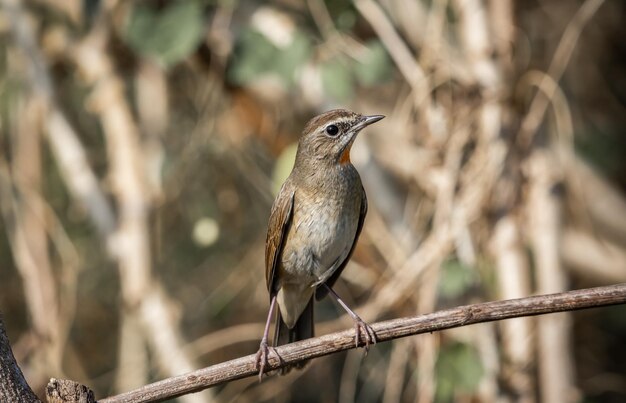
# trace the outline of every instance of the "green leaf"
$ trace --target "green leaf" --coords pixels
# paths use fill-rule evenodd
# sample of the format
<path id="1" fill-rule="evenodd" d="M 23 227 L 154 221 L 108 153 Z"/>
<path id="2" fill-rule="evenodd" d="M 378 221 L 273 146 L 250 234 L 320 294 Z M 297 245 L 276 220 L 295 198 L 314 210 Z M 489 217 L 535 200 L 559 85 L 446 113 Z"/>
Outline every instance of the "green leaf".
<path id="1" fill-rule="evenodd" d="M 464 343 L 455 343 L 444 347 L 440 350 L 436 365 L 437 385 L 436 393 L 437 401 L 453 401 L 455 397 L 458 393 L 471 393 L 476 390 L 484 374 L 484 370 L 482 362 L 478 353 L 472 346 Z"/>
<path id="2" fill-rule="evenodd" d="M 349 65 L 341 60 L 334 60 L 321 65 L 321 74 L 322 84 L 325 91 L 328 94 L 339 101 L 347 101 L 354 95 L 354 85 Z"/>
<path id="3" fill-rule="evenodd" d="M 368 51 L 364 58 L 355 64 L 355 73 L 360 83 L 367 86 L 377 84 L 387 80 L 392 76 L 393 67 L 390 59 L 382 43 L 378 41 L 372 41 L 367 45 Z"/>
<path id="4" fill-rule="evenodd" d="M 442 269 L 438 287 L 440 295 L 445 298 L 455 298 L 461 296 L 469 288 L 474 285 L 477 279 L 477 275 L 474 269 L 461 263 L 457 260 L 449 260 L 444 263 Z"/>
<path id="5" fill-rule="evenodd" d="M 184 59 L 196 49 L 202 39 L 204 29 L 203 25 L 202 8 L 199 2 L 191 0 L 187 1 L 181 0 L 169 3 L 165 8 L 159 9 L 150 6 L 150 2 L 136 2 L 127 25 L 125 35 L 126 40 L 133 49 L 144 56 L 153 58 L 166 66 L 174 65 Z"/>

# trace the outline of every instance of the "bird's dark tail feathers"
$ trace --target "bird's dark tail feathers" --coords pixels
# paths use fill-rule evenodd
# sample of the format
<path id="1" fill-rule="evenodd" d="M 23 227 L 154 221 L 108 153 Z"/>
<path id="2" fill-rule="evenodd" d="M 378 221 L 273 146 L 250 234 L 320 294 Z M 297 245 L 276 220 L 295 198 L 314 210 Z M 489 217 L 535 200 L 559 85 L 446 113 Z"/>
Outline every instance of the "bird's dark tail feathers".
<path id="1" fill-rule="evenodd" d="M 274 337 L 274 347 L 314 337 L 314 319 L 313 296 L 309 301 L 306 307 L 298 319 L 295 325 L 292 329 L 288 328 L 284 321 L 282 319 L 279 308 L 278 312 Z M 304 361 L 296 364 L 284 367 L 280 369 L 280 374 L 283 375 L 287 374 L 292 368 L 300 369 L 305 367 L 308 361 Z"/>

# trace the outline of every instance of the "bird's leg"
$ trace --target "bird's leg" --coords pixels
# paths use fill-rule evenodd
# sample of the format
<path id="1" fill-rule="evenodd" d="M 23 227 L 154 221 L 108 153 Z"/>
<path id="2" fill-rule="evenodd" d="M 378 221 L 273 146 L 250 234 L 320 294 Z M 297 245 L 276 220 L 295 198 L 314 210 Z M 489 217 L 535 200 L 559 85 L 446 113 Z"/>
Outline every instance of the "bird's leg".
<path id="1" fill-rule="evenodd" d="M 329 293 L 353 319 L 355 328 L 355 343 L 356 347 L 358 347 L 361 335 L 362 333 L 364 338 L 364 343 L 365 353 L 367 354 L 370 344 L 376 344 L 376 335 L 373 329 L 345 304 L 345 303 L 336 293 L 331 287 L 324 283 L 323 286 L 327 289 Z"/>
<path id="2" fill-rule="evenodd" d="M 263 335 L 258 352 L 256 354 L 256 367 L 259 371 L 259 381 L 261 381 L 263 376 L 265 367 L 268 363 L 268 359 L 269 355 L 272 351 L 277 355 L 273 347 L 268 345 L 268 341 L 269 329 L 273 312 L 275 307 L 276 301 L 276 295 L 274 295 L 271 301 L 268 316 Z"/>

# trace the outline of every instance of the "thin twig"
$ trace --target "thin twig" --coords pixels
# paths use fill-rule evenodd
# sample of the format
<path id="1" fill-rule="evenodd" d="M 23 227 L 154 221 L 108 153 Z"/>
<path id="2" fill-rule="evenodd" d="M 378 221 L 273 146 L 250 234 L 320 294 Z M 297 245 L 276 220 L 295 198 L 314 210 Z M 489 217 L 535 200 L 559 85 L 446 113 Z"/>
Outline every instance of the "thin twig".
<path id="1" fill-rule="evenodd" d="M 473 324 L 513 318 L 620 304 L 626 303 L 626 283 L 616 285 L 571 291 L 562 293 L 468 305 L 424 315 L 402 318 L 376 323 L 371 326 L 377 334 L 377 342 L 383 342 L 402 337 L 454 328 Z M 198 391 L 234 380 L 257 375 L 255 354 L 243 357 L 143 386 L 138 389 L 100 400 L 99 403 L 136 403 L 157 402 Z M 274 370 L 284 366 L 354 348 L 354 330 L 352 329 L 275 348 L 280 360 L 274 354 L 270 355 L 268 370 Z"/>

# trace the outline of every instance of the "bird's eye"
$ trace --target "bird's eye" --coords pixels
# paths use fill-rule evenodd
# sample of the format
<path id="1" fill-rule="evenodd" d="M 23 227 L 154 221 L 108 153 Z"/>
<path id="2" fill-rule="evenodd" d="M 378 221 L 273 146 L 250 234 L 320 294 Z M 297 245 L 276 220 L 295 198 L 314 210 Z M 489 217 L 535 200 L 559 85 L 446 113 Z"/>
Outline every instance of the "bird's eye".
<path id="1" fill-rule="evenodd" d="M 339 128 L 335 125 L 330 125 L 326 127 L 326 133 L 331 136 L 336 136 L 339 132 Z"/>

